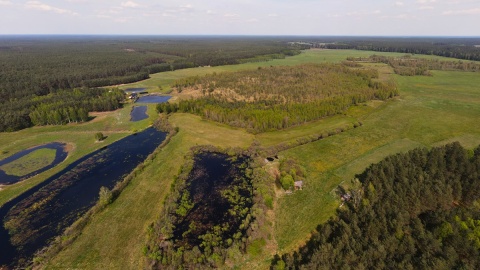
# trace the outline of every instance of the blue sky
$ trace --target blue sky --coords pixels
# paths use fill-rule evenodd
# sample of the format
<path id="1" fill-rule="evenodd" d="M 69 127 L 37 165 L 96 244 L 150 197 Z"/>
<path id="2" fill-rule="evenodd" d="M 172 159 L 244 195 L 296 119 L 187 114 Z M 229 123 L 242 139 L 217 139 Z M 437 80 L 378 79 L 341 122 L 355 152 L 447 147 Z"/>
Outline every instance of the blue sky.
<path id="1" fill-rule="evenodd" d="M 141 35 L 146 34 L 163 35 L 225 35 L 336 35 L 443 36 L 480 36 L 480 0 L 338 0 L 334 1 L 328 0 L 42 0 L 34 1 L 12 0 L 0 0 L 0 34 L 100 34 Z"/>

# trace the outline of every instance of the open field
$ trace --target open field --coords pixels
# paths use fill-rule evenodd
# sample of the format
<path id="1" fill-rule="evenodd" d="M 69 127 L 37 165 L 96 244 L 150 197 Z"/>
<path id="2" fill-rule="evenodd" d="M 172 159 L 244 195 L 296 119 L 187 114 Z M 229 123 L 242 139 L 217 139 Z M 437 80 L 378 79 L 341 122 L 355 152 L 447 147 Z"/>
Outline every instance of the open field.
<path id="1" fill-rule="evenodd" d="M 172 124 L 181 130 L 141 174 L 132 180 L 116 201 L 94 217 L 74 243 L 55 257 L 48 268 L 115 269 L 141 269 L 144 262 L 142 250 L 146 235 L 147 226 L 156 219 L 161 210 L 164 200 L 189 148 L 196 145 L 211 144 L 220 147 L 248 147 L 255 139 L 265 146 L 292 141 L 305 136 L 321 133 L 359 121 L 363 122 L 363 126 L 311 143 L 281 152 L 279 157 L 293 157 L 306 168 L 308 173 L 304 190 L 296 192 L 290 196 L 279 196 L 275 210 L 274 233 L 279 253 L 288 252 L 302 244 L 317 225 L 332 216 L 339 203 L 332 190 L 342 182 L 348 183 L 356 174 L 361 172 L 373 162 L 377 162 L 388 155 L 420 146 L 430 147 L 456 140 L 471 148 L 480 144 L 480 126 L 477 121 L 480 114 L 480 76 L 475 73 L 449 72 L 433 72 L 433 77 L 403 77 L 388 74 L 388 66 L 379 67 L 384 69 L 386 76 L 394 76 L 399 85 L 400 97 L 385 102 L 371 101 L 366 104 L 352 107 L 343 115 L 339 115 L 285 130 L 252 135 L 241 129 L 236 129 L 187 114 L 174 114 L 169 118 Z M 135 123 L 128 122 L 131 105 L 127 105 L 122 109 L 108 113 L 102 113 L 89 123 L 61 126 L 36 127 L 13 133 L 0 133 L 0 158 L 4 158 L 18 151 L 36 145 L 54 141 L 67 142 L 76 145 L 67 160 L 58 166 L 33 178 L 0 190 L 0 205 L 56 172 L 82 156 L 149 125 L 156 117 L 154 105 L 148 105 L 149 118 Z M 172 82 L 180 78 L 216 72 L 254 69 L 260 66 L 268 66 L 341 61 L 349 56 L 360 57 L 375 54 L 367 51 L 310 50 L 286 59 L 229 66 L 195 68 L 155 74 L 150 79 L 121 87 L 123 89 L 133 87 L 147 87 L 151 91 L 168 91 Z M 268 267 L 268 253 L 251 263 L 262 268 Z M 108 136 L 104 143 L 94 143 L 94 133 L 100 131 Z M 375 52 L 384 55 L 398 55 L 402 54 Z M 276 252 L 269 249 L 264 253 Z"/>

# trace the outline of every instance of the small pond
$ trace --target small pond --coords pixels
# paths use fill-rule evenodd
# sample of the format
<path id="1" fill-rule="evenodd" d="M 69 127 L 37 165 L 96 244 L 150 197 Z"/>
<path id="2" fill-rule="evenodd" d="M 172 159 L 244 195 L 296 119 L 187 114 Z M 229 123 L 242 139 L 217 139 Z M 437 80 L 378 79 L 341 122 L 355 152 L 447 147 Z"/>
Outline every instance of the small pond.
<path id="1" fill-rule="evenodd" d="M 54 167 L 66 159 L 69 153 L 65 150 L 66 146 L 66 143 L 55 142 L 50 143 L 34 147 L 18 152 L 13 155 L 6 158 L 0 161 L 0 184 L 5 185 L 12 184 L 31 177 L 43 172 L 49 169 Z M 46 166 L 33 171 L 27 172 L 22 175 L 10 175 L 5 172 L 2 168 L 7 166 L 24 157 L 37 151 L 42 149 L 51 149 L 56 151 L 55 156 L 52 162 Z"/>
<path id="2" fill-rule="evenodd" d="M 148 118 L 147 110 L 147 106 L 134 106 L 130 114 L 131 118 L 130 121 L 134 122 L 146 119 Z"/>
<path id="3" fill-rule="evenodd" d="M 166 102 L 172 97 L 170 96 L 151 95 L 144 95 L 146 96 L 142 96 L 137 99 L 136 103 L 161 103 Z"/>
<path id="4" fill-rule="evenodd" d="M 76 161 L 63 170 L 25 193 L 3 205 L 0 209 L 0 219 L 3 223 L 0 227 L 0 269 L 5 265 L 15 268 L 32 258 L 35 252 L 43 247 L 56 236 L 60 234 L 78 218 L 94 205 L 99 197 L 99 190 L 103 185 L 109 189 L 113 188 L 115 184 L 126 176 L 164 141 L 166 134 L 153 128 L 149 128 L 141 132 L 127 137 L 88 155 Z"/>

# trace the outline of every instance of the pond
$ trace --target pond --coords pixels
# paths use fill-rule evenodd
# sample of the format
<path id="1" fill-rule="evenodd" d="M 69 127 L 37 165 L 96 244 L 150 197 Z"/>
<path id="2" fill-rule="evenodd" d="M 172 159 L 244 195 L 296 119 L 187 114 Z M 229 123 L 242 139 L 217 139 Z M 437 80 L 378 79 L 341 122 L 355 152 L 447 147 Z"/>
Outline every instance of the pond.
<path id="1" fill-rule="evenodd" d="M 166 102 L 172 97 L 170 96 L 151 95 L 144 95 L 146 96 L 142 96 L 137 99 L 136 103 L 161 103 Z"/>
<path id="2" fill-rule="evenodd" d="M 141 132 L 127 137 L 82 158 L 76 161 L 60 172 L 28 191 L 4 205 L 0 209 L 0 218 L 3 222 L 0 228 L 0 270 L 2 265 L 17 267 L 32 259 L 35 252 L 43 247 L 56 236 L 60 234 L 78 218 L 94 205 L 99 197 L 99 190 L 103 185 L 109 189 L 113 188 L 115 184 L 126 176 L 164 141 L 166 134 L 153 128 L 149 128 Z"/>
<path id="3" fill-rule="evenodd" d="M 68 153 L 66 150 L 66 143 L 57 142 L 50 143 L 34 147 L 18 152 L 13 155 L 6 158 L 0 161 L 0 184 L 5 185 L 12 184 L 29 178 L 45 171 L 54 167 L 66 159 Z M 50 149 L 55 151 L 55 154 L 52 162 L 51 163 L 36 169 L 32 171 L 25 167 L 25 174 L 13 175 L 7 174 L 6 168 L 13 164 L 18 166 L 16 167 L 22 166 L 21 161 L 18 165 L 13 163 L 20 161 L 24 158 L 28 157 L 28 155 L 32 155 L 42 149 Z M 32 166 L 32 164 L 25 163 L 26 166 Z"/>
<path id="4" fill-rule="evenodd" d="M 148 118 L 147 110 L 147 106 L 134 106 L 130 114 L 131 118 L 130 121 L 134 122 L 146 119 Z"/>

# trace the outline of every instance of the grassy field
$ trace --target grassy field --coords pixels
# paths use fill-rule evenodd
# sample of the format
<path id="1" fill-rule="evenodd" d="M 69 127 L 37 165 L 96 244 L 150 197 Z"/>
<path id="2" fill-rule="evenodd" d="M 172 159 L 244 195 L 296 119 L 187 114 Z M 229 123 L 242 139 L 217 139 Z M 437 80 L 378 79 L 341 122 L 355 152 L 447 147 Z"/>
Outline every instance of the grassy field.
<path id="1" fill-rule="evenodd" d="M 388 67 L 382 66 L 384 76 L 394 76 L 399 86 L 401 96 L 385 102 L 373 101 L 367 104 L 352 107 L 344 114 L 285 130 L 252 135 L 242 130 L 211 122 L 189 114 L 173 114 L 170 119 L 172 124 L 179 127 L 180 131 L 143 172 L 130 183 L 117 200 L 94 218 L 75 242 L 55 257 L 47 268 L 114 269 L 138 269 L 143 267 L 142 247 L 145 241 L 147 226 L 157 218 L 174 177 L 178 172 L 190 147 L 205 144 L 211 144 L 221 147 L 247 147 L 256 139 L 266 146 L 292 141 L 305 136 L 321 133 L 362 120 L 363 126 L 322 140 L 281 152 L 280 157 L 294 157 L 307 169 L 308 175 L 304 190 L 289 196 L 280 195 L 277 199 L 274 218 L 274 238 L 277 242 L 279 253 L 290 251 L 305 242 L 312 230 L 333 215 L 340 202 L 332 192 L 338 184 L 348 182 L 372 163 L 379 161 L 387 155 L 421 146 L 429 147 L 457 140 L 467 147 L 473 147 L 480 144 L 480 126 L 477 121 L 480 113 L 480 76 L 474 73 L 448 72 L 433 72 L 433 77 L 403 77 L 392 75 Z M 154 106 L 148 105 L 149 118 L 135 123 L 128 122 L 131 104 L 115 112 L 97 114 L 95 119 L 89 123 L 57 127 L 33 128 L 13 133 L 0 134 L 0 159 L 26 148 L 53 141 L 69 142 L 75 145 L 66 161 L 55 168 L 26 181 L 4 188 L 0 193 L 0 205 L 10 198 L 19 194 L 85 154 L 143 128 L 153 122 L 156 116 Z M 233 71 L 268 66 L 342 61 L 349 56 L 368 56 L 375 53 L 366 51 L 310 50 L 296 56 L 279 60 L 230 66 L 197 68 L 154 74 L 151 79 L 128 85 L 122 85 L 122 89 L 133 87 L 147 87 L 151 91 L 167 92 L 172 82 L 180 78 L 216 72 Z M 94 143 L 94 134 L 100 130 L 109 137 L 102 143 Z M 265 269 L 268 265 L 268 254 L 251 263 Z M 403 55 L 386 53 L 382 55 Z"/>
<path id="2" fill-rule="evenodd" d="M 364 117 L 363 126 L 329 138 L 283 152 L 282 156 L 296 158 L 305 166 L 309 174 L 304 190 L 293 195 L 280 198 L 278 202 L 276 226 L 275 230 L 280 252 L 288 252 L 304 243 L 310 233 L 317 224 L 324 222 L 333 214 L 339 203 L 333 192 L 337 185 L 343 182 L 347 183 L 372 163 L 379 161 L 388 155 L 412 149 L 419 146 L 430 147 L 458 140 L 466 147 L 474 147 L 480 145 L 480 126 L 477 121 L 480 114 L 480 89 L 474 86 L 480 84 L 480 75 L 473 73 L 451 72 L 433 72 L 433 77 L 396 77 L 401 91 L 400 97 L 386 102 Z"/>

